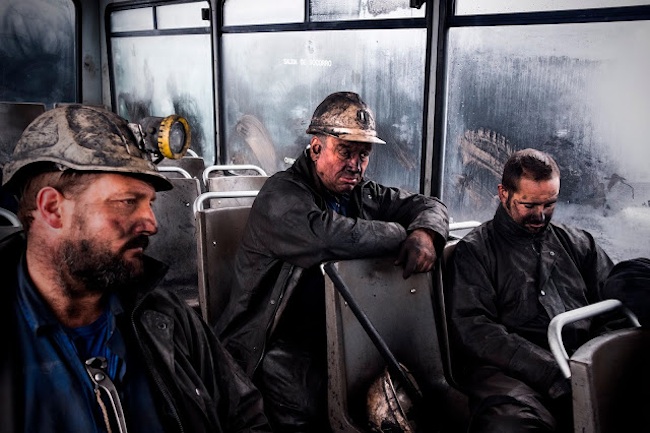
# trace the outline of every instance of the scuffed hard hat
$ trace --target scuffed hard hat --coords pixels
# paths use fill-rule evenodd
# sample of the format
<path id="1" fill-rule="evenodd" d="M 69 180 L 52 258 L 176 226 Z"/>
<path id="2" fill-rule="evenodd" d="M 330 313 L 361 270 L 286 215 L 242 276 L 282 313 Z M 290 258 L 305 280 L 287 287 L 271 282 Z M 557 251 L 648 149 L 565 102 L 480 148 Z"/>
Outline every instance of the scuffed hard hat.
<path id="1" fill-rule="evenodd" d="M 367 408 L 368 421 L 372 431 L 376 433 L 415 433 L 417 430 L 417 425 L 413 417 L 414 404 L 399 381 L 394 380 L 386 367 L 380 376 L 372 382 L 367 394 L 366 408 Z M 402 366 L 411 379 L 413 379 L 411 374 Z"/>
<path id="2" fill-rule="evenodd" d="M 374 115 L 366 103 L 361 100 L 358 94 L 351 92 L 339 92 L 328 95 L 317 107 L 312 117 L 307 134 L 318 134 L 322 133 L 350 141 L 380 144 L 386 143 L 377 136 Z"/>
<path id="3" fill-rule="evenodd" d="M 127 121 L 113 112 L 95 107 L 79 105 L 69 105 L 47 111 L 38 117 L 26 128 L 16 145 L 11 160 L 3 167 L 3 185 L 12 189 L 26 177 L 35 173 L 29 169 L 40 163 L 52 163 L 63 169 L 70 169 L 82 171 L 121 173 L 134 175 L 151 183 L 157 191 L 169 190 L 173 185 L 162 175 L 139 144 Z"/>

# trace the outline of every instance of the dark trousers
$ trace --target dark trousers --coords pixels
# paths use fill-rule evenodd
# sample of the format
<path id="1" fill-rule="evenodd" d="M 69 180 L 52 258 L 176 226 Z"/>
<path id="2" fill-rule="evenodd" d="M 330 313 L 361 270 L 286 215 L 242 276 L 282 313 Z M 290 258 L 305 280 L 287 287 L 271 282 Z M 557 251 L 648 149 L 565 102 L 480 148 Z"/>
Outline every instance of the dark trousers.
<path id="1" fill-rule="evenodd" d="M 326 354 L 299 347 L 292 343 L 280 340 L 273 342 L 265 355 L 256 378 L 256 383 L 263 395 L 266 413 L 274 432 L 283 433 L 330 433 L 327 406 L 327 383 Z"/>
<path id="2" fill-rule="evenodd" d="M 476 371 L 468 384 L 467 391 L 470 401 L 470 409 L 472 414 L 468 431 L 472 433 L 483 433 L 492 432 L 496 433 L 535 432 L 571 432 L 573 428 L 571 399 L 569 395 L 557 400 L 552 400 L 534 390 L 524 383 L 503 373 L 499 370 L 491 367 L 484 367 Z"/>

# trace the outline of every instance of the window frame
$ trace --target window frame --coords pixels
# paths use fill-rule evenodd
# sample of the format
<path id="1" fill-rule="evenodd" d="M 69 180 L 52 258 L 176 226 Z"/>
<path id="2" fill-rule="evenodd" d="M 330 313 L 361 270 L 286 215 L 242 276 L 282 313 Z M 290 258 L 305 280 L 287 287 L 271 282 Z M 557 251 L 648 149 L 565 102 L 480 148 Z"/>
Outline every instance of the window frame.
<path id="1" fill-rule="evenodd" d="M 590 8 L 570 10 L 512 13 L 463 15 L 455 15 L 455 0 L 444 0 L 440 6 L 440 33 L 438 50 L 437 77 L 437 92 L 440 96 L 435 99 L 435 123 L 433 140 L 436 144 L 434 148 L 435 173 L 432 177 L 431 191 L 438 197 L 442 197 L 443 191 L 443 179 L 445 168 L 447 107 L 447 103 L 445 93 L 447 85 L 448 39 L 450 29 L 463 27 L 531 25 L 550 24 L 569 24 L 650 20 L 650 5 L 644 6 L 627 6 L 607 8 Z"/>
<path id="2" fill-rule="evenodd" d="M 432 141 L 427 138 L 432 135 L 434 122 L 434 118 L 428 114 L 433 111 L 429 109 L 436 93 L 429 90 L 436 77 L 435 64 L 432 60 L 433 47 L 438 47 L 438 24 L 434 17 L 434 10 L 438 10 L 441 0 L 409 1 L 410 8 L 426 5 L 425 17 L 385 19 L 365 19 L 330 21 L 311 21 L 310 0 L 305 0 L 305 15 L 302 23 L 277 23 L 223 26 L 223 3 L 219 8 L 217 25 L 215 30 L 218 34 L 215 57 L 218 71 L 217 94 L 215 105 L 219 113 L 224 102 L 222 88 L 223 64 L 220 54 L 222 47 L 221 35 L 227 34 L 303 31 L 379 30 L 402 29 L 413 28 L 426 29 L 425 54 L 425 64 L 423 94 L 422 132 L 419 183 L 420 192 L 427 195 L 432 193 L 431 161 L 436 157 Z M 217 144 L 217 159 L 221 161 L 226 152 L 225 143 L 220 139 L 223 135 L 219 132 Z M 225 116 L 218 114 L 217 119 L 217 131 L 225 131 Z"/>

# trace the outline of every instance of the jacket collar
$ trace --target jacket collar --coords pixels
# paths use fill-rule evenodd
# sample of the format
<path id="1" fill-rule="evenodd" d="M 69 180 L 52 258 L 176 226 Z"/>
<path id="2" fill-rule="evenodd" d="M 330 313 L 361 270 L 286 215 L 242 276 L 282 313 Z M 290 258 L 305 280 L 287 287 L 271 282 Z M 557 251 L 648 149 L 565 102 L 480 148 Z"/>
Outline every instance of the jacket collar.
<path id="1" fill-rule="evenodd" d="M 512 218 L 501 203 L 497 209 L 494 219 L 494 224 L 497 231 L 513 242 L 522 243 L 528 243 L 538 241 L 540 241 L 546 237 L 549 232 L 550 224 L 542 231 L 538 233 L 531 233 L 512 219 Z"/>
<path id="2" fill-rule="evenodd" d="M 290 170 L 307 180 L 309 184 L 320 197 L 335 197 L 338 195 L 328 190 L 323 184 L 316 172 L 315 165 L 311 159 L 310 152 L 310 148 L 306 148 L 296 160 Z M 362 179 L 355 187 L 353 191 L 348 195 L 352 196 L 357 188 L 361 188 L 365 182 L 365 178 Z"/>
<path id="3" fill-rule="evenodd" d="M 315 165 L 311 159 L 310 153 L 310 149 L 306 148 L 296 160 L 290 170 L 307 180 L 309 184 L 317 193 L 317 194 L 322 196 L 327 190 L 318 176 L 315 169 Z"/>

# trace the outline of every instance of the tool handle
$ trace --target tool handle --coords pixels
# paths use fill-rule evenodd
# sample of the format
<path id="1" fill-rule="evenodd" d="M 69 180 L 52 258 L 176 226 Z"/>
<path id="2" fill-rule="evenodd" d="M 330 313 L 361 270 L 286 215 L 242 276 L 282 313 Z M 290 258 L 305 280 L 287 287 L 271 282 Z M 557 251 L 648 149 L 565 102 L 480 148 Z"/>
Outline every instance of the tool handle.
<path id="1" fill-rule="evenodd" d="M 397 360 L 370 320 L 353 297 L 349 289 L 338 273 L 333 262 L 329 262 L 323 265 L 323 269 L 332 281 L 336 289 L 347 303 L 355 316 L 387 363 L 390 372 L 398 377 L 404 385 L 407 393 L 414 403 L 422 400 L 423 396 L 418 388 Z"/>

